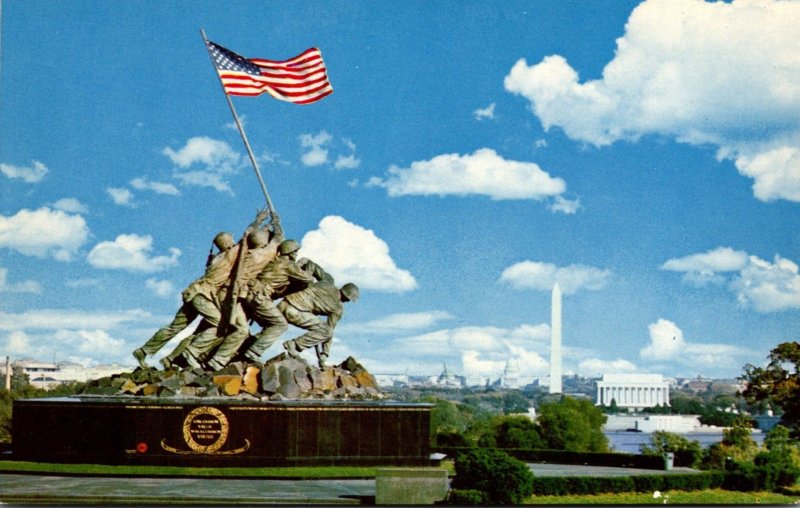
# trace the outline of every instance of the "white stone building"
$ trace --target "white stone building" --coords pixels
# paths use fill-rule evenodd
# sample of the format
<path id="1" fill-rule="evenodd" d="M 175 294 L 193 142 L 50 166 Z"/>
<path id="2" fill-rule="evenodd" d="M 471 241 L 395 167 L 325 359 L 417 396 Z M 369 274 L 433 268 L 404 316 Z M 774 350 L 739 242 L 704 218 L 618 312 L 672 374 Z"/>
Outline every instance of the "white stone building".
<path id="1" fill-rule="evenodd" d="M 664 431 L 679 434 L 684 434 L 697 431 L 703 429 L 698 415 L 607 415 L 607 420 L 603 428 L 604 431 L 622 431 L 633 430 L 645 433 L 651 433 L 657 431 Z"/>
<path id="2" fill-rule="evenodd" d="M 19 368 L 28 375 L 29 381 L 34 387 L 48 389 L 66 382 L 86 382 L 90 380 L 130 371 L 130 367 L 119 365 L 101 365 L 84 368 L 81 364 L 70 362 L 45 362 L 29 359 L 23 359 L 13 362 L 13 366 Z"/>
<path id="3" fill-rule="evenodd" d="M 663 406 L 669 406 L 669 383 L 659 374 L 603 374 L 603 379 L 597 382 L 597 401 L 595 405 L 610 406 L 613 399 L 619 408 L 639 409 L 648 407 Z"/>

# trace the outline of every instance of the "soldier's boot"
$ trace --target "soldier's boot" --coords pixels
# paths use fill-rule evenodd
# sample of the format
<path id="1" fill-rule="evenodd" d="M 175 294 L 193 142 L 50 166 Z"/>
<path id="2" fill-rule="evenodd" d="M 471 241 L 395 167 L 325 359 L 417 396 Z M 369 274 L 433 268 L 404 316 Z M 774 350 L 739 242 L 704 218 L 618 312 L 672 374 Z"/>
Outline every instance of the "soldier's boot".
<path id="1" fill-rule="evenodd" d="M 137 361 L 141 367 L 146 369 L 150 367 L 145 362 L 146 355 L 145 351 L 141 348 L 137 348 L 139 349 L 134 350 L 132 354 Z"/>
<path id="2" fill-rule="evenodd" d="M 300 358 L 301 349 L 299 348 L 294 340 L 288 340 L 283 343 L 284 348 L 289 357 L 294 358 Z"/>

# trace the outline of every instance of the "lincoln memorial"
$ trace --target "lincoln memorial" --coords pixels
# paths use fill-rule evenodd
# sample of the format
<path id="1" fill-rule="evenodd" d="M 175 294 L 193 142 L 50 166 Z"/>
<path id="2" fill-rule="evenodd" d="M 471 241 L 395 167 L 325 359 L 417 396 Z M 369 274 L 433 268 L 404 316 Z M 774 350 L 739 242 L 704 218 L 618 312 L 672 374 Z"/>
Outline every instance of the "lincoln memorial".
<path id="1" fill-rule="evenodd" d="M 604 374 L 602 380 L 597 381 L 597 405 L 610 406 L 613 399 L 619 408 L 640 408 L 670 405 L 669 398 L 669 382 L 664 380 L 663 376 L 659 374 Z"/>

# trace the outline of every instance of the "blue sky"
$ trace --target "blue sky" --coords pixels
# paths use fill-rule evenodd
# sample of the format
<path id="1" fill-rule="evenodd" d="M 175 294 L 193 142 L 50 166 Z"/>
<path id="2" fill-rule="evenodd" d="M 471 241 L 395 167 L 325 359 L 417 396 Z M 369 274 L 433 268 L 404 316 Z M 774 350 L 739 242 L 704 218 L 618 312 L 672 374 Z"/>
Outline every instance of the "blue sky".
<path id="1" fill-rule="evenodd" d="M 549 373 L 550 290 L 557 281 L 563 292 L 564 373 L 597 376 L 604 372 L 660 373 L 669 376 L 737 377 L 745 363 L 763 363 L 771 347 L 800 336 L 800 113 L 800 2 L 607 1 L 465 2 L 161 2 L 5 0 L 0 16 L 0 355 L 134 365 L 129 353 L 169 320 L 180 305 L 180 291 L 201 274 L 212 237 L 220 230 L 240 235 L 264 201 L 199 34 L 249 58 L 287 59 L 312 46 L 321 48 L 335 93 L 318 103 L 300 107 L 265 97 L 233 98 L 288 236 L 303 242 L 302 254 L 324 265 L 340 283 L 354 281 L 362 288 L 362 299 L 348 306 L 336 333 L 332 361 L 354 355 L 374 373 L 436 374 L 443 366 L 469 376 L 498 376 L 510 359 L 531 377 Z"/>

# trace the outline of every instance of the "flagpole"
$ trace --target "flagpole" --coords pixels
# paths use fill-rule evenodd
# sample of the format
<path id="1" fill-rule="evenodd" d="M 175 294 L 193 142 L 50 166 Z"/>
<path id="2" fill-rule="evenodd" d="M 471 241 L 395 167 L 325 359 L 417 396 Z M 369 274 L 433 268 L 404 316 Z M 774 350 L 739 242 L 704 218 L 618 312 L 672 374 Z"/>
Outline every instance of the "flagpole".
<path id="1" fill-rule="evenodd" d="M 263 179 L 255 156 L 254 155 L 242 124 L 237 114 L 230 96 L 225 90 L 224 85 L 221 78 L 216 70 L 217 68 L 209 51 L 209 57 L 211 60 L 228 104 L 233 116 L 235 123 L 246 148 L 254 170 L 267 204 L 268 209 L 271 215 L 275 215 L 275 210 Z M 203 38 L 205 46 L 208 52 L 208 41 L 204 29 L 200 29 Z"/>

